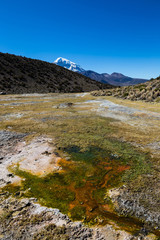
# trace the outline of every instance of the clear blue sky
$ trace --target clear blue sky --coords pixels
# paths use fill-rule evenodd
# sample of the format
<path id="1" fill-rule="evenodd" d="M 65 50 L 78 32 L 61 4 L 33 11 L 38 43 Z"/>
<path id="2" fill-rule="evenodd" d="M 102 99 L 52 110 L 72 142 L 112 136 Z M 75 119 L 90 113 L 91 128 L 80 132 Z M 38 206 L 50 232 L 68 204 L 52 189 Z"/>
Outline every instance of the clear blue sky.
<path id="1" fill-rule="evenodd" d="M 110 73 L 115 72 L 120 72 L 130 76 L 148 78 L 160 76 L 160 0 L 44 0 L 3 0 L 0 4 L 0 51 L 53 62 L 58 57 L 65 57 L 79 64 L 86 69 L 91 69 L 101 73 L 104 72 Z"/>

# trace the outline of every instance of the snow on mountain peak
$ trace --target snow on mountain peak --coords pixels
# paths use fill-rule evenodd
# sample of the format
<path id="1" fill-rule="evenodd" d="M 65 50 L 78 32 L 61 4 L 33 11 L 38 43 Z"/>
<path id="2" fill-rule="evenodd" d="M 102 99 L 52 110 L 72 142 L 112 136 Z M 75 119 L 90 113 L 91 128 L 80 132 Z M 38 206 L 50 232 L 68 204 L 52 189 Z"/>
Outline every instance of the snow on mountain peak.
<path id="1" fill-rule="evenodd" d="M 54 61 L 55 64 L 63 67 L 68 69 L 69 70 L 76 72 L 81 72 L 85 71 L 85 70 L 75 63 L 70 61 L 70 60 L 60 57 L 58 58 Z"/>

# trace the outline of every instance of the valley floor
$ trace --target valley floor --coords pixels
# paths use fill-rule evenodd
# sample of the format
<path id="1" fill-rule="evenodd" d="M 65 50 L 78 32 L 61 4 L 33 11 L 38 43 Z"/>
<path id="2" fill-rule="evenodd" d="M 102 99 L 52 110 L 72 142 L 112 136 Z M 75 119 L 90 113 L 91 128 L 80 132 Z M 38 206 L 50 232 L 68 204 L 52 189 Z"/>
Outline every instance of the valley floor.
<path id="1" fill-rule="evenodd" d="M 143 239 L 160 239 L 160 132 L 160 103 L 147 103 L 140 101 L 135 102 L 102 96 L 96 97 L 87 92 L 79 94 L 36 94 L 8 95 L 0 96 L 0 209 L 0 239 L 94 239 L 98 240 Z"/>

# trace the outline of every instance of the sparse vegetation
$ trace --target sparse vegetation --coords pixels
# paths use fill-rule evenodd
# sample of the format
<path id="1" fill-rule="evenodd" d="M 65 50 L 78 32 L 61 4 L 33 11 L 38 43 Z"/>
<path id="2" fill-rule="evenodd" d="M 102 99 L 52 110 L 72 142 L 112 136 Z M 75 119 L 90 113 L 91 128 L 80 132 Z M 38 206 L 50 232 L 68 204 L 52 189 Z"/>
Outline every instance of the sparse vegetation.
<path id="1" fill-rule="evenodd" d="M 141 147 L 146 144 L 149 144 L 159 139 L 159 133 L 156 127 L 154 130 L 155 121 L 149 118 L 148 123 L 153 123 L 152 127 L 149 127 L 147 131 L 110 118 L 98 116 L 95 112 L 91 111 L 95 106 L 90 104 L 85 104 L 87 100 L 97 99 L 88 94 L 82 97 L 75 97 L 75 95 L 68 95 L 48 94 L 50 95 L 28 96 L 3 96 L 1 103 L 1 124 L 0 129 L 28 134 L 25 139 L 29 143 L 36 136 L 47 136 L 54 140 L 58 153 L 61 157 L 58 163 L 60 170 L 47 175 L 43 178 L 32 174 L 19 168 L 12 168 L 14 174 L 20 176 L 23 180 L 20 186 L 8 184 L 2 190 L 8 193 L 18 199 L 34 197 L 38 199 L 38 202 L 45 206 L 60 209 L 63 213 L 67 213 L 73 220 L 81 220 L 88 224 L 105 224 L 111 221 L 115 222 L 120 228 L 131 232 L 140 231 L 144 223 L 134 218 L 136 213 L 127 211 L 123 214 L 123 208 L 117 209 L 118 213 L 115 211 L 115 207 L 108 192 L 110 189 L 119 188 L 124 185 L 130 196 L 130 201 L 136 201 L 138 192 L 142 193 L 138 199 L 141 206 L 148 211 L 159 212 L 157 203 L 159 196 L 155 195 L 156 189 L 156 181 L 158 178 L 156 157 L 152 155 L 150 151 Z M 43 239 L 41 233 L 35 236 Z M 147 106 L 152 107 L 150 103 L 145 103 Z M 122 101 L 116 98 L 115 102 Z M 31 221 L 38 222 L 37 218 Z M 133 141 L 138 146 L 133 146 Z M 148 198 L 153 200 L 148 203 Z M 119 216 L 119 213 L 126 216 Z M 121 194 L 125 197 L 129 195 Z M 131 105 L 132 102 L 126 103 Z M 152 174 L 155 178 L 151 178 Z M 52 230 L 54 231 L 54 225 Z"/>
<path id="2" fill-rule="evenodd" d="M 92 95 L 97 96 L 113 96 L 119 98 L 127 99 L 135 101 L 140 100 L 142 100 L 148 102 L 155 102 L 153 101 L 159 102 L 160 94 L 160 78 L 158 77 L 157 79 L 153 79 L 145 83 L 127 87 L 121 87 L 107 90 L 103 90 L 97 91 L 92 93 Z"/>
<path id="3" fill-rule="evenodd" d="M 8 94 L 31 93 L 38 93 L 61 92 L 78 92 L 91 91 L 111 87 L 110 85 L 97 82 L 80 74 L 70 71 L 54 64 L 38 60 L 36 60 L 24 57 L 7 54 L 0 53 L 0 91 Z"/>

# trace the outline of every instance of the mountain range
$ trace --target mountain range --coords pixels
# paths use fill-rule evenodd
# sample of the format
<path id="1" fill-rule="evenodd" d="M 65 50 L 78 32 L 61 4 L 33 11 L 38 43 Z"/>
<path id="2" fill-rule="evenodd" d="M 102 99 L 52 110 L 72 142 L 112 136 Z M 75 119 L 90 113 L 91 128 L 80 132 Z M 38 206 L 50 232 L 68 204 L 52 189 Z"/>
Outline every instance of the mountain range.
<path id="1" fill-rule="evenodd" d="M 136 78 L 132 78 L 124 75 L 120 73 L 115 73 L 117 72 L 111 73 L 113 74 L 103 73 L 101 74 L 91 70 L 86 70 L 82 68 L 82 67 L 71 61 L 61 57 L 58 57 L 54 62 L 55 64 L 63 67 L 69 70 L 80 73 L 81 74 L 94 80 L 98 81 L 102 83 L 108 84 L 116 86 L 124 86 L 135 85 L 140 83 L 144 83 L 148 80 L 146 79 Z"/>

